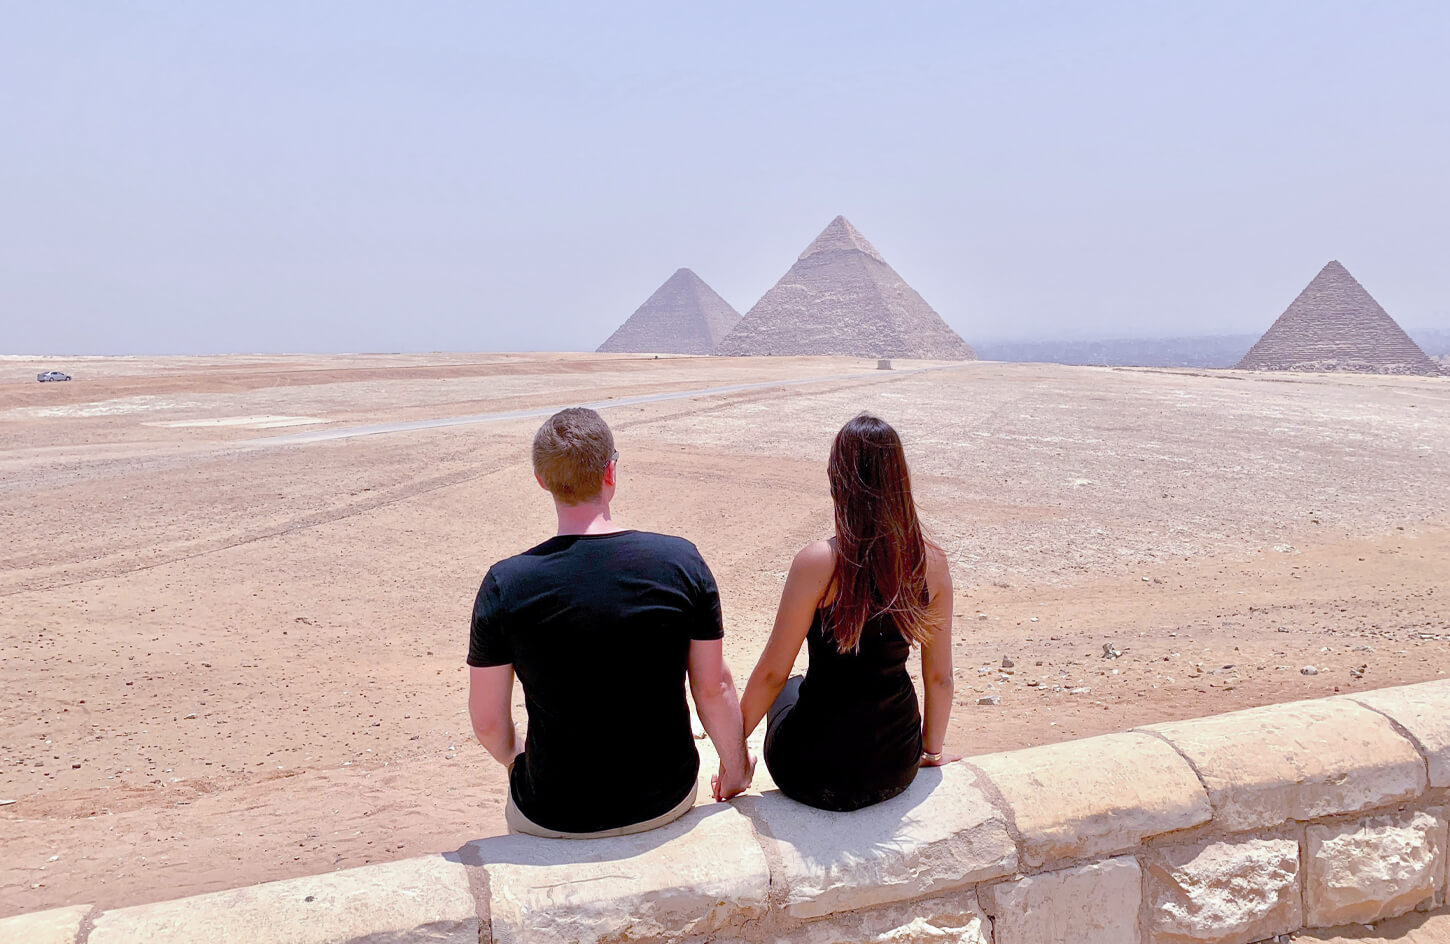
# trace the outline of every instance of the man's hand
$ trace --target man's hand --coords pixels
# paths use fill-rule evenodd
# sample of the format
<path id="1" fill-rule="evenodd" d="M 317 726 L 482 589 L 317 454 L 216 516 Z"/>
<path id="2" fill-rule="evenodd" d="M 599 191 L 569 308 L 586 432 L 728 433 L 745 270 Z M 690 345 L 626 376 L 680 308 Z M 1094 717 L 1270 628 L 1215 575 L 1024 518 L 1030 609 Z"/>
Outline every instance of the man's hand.
<path id="1" fill-rule="evenodd" d="M 722 760 L 718 773 L 711 777 L 712 794 L 715 801 L 722 802 L 730 799 L 742 793 L 750 787 L 757 762 L 756 755 L 750 755 L 748 759 L 748 765 L 742 774 L 731 775 Z"/>
<path id="2" fill-rule="evenodd" d="M 756 760 L 748 754 L 742 728 L 742 718 L 738 698 L 728 669 L 723 661 L 723 647 L 720 639 L 710 640 L 693 640 L 690 645 L 688 664 L 689 684 L 700 721 L 715 747 L 722 764 L 721 771 L 712 780 L 712 792 L 716 800 L 727 799 L 744 791 L 750 784 Z"/>

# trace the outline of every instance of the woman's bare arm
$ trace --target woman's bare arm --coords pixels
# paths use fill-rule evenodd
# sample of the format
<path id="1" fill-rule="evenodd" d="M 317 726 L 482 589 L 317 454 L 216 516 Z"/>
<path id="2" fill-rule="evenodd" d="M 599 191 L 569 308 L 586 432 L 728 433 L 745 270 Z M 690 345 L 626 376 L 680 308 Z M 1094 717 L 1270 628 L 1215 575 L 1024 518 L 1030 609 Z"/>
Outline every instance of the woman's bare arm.
<path id="1" fill-rule="evenodd" d="M 744 733 L 748 737 L 766 714 L 787 680 L 830 579 L 834 566 L 834 552 L 828 541 L 817 541 L 803 548 L 793 560 L 780 601 L 772 633 L 748 681 L 741 703 Z"/>
<path id="2" fill-rule="evenodd" d="M 922 739 L 924 752 L 933 755 L 942 754 L 952 706 L 954 689 L 951 634 L 953 611 L 953 594 L 951 578 L 945 556 L 940 549 L 928 544 L 928 587 L 930 596 L 929 611 L 936 629 L 930 640 L 922 645 L 922 669 L 924 700 Z M 940 761 L 923 759 L 923 765 L 933 766 L 956 760 L 960 757 L 943 755 Z"/>

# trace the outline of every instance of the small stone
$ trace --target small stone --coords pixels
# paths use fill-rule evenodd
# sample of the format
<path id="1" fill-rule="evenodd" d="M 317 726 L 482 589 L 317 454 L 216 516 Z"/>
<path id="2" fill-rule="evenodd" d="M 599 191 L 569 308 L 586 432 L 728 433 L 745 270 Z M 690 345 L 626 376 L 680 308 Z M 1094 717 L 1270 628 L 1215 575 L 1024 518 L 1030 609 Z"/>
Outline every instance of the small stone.
<path id="1" fill-rule="evenodd" d="M 193 720 L 197 718 L 197 715 L 194 713 L 189 713 L 183 716 L 183 720 Z"/>
<path id="2" fill-rule="evenodd" d="M 1302 667 L 1300 671 L 1302 675 L 1309 676 L 1313 676 L 1317 675 L 1319 670 L 1314 665 L 1307 665 Z"/>
<path id="3" fill-rule="evenodd" d="M 1000 705 L 1001 699 L 999 695 L 990 695 L 979 698 L 977 703 L 981 706 L 995 706 Z"/>
<path id="4" fill-rule="evenodd" d="M 1122 656 L 1122 652 L 1112 643 L 1105 643 L 1103 646 L 1102 657 L 1106 659 L 1116 659 Z"/>
<path id="5" fill-rule="evenodd" d="M 1015 662 L 1008 657 L 1004 656 L 1001 664 L 1003 669 L 1011 669 L 1015 667 Z"/>

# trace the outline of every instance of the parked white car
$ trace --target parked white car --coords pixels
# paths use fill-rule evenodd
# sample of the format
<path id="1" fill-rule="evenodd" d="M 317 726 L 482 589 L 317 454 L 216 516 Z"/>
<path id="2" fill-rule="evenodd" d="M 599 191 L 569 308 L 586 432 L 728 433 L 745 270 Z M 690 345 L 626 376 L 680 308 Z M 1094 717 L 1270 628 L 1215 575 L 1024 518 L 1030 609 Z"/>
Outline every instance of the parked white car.
<path id="1" fill-rule="evenodd" d="M 59 371 L 40 372 L 37 376 L 37 382 L 52 382 L 69 381 L 72 379 L 70 375 Z"/>

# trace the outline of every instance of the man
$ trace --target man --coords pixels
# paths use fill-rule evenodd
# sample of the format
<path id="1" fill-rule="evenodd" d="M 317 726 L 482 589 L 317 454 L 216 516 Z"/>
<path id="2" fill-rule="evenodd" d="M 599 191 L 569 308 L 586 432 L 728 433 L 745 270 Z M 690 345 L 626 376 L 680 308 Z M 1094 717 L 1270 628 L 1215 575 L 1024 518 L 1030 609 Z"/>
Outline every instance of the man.
<path id="1" fill-rule="evenodd" d="M 699 763 L 684 693 L 686 676 L 701 721 L 722 759 L 721 774 L 713 781 L 715 800 L 732 798 L 749 786 L 754 764 L 745 747 L 737 695 L 722 653 L 723 629 L 716 582 L 694 545 L 680 538 L 625 529 L 611 519 L 618 456 L 608 424 L 593 410 L 571 407 L 552 416 L 538 430 L 531 449 L 535 478 L 553 497 L 559 526 L 555 538 L 489 568 L 474 603 L 468 659 L 470 668 L 469 710 L 474 732 L 493 757 L 509 767 L 510 790 L 504 813 L 511 831 L 555 838 L 585 838 L 641 832 L 675 820 L 694 804 Z M 520 744 L 511 713 L 513 675 L 522 682 L 528 719 L 527 744 Z"/>

